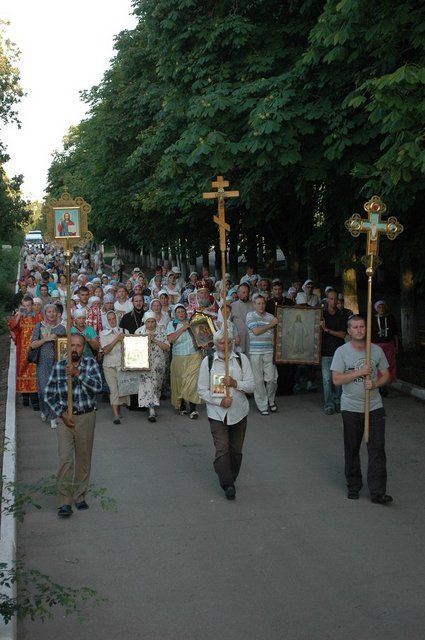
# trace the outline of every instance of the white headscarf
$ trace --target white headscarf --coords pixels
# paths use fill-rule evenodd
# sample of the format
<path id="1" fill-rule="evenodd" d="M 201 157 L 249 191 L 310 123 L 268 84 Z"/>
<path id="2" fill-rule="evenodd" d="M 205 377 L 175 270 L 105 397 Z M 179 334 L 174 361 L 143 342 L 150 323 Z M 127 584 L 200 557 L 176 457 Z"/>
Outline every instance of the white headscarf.
<path id="1" fill-rule="evenodd" d="M 106 335 L 117 334 L 121 333 L 123 331 L 119 326 L 119 320 L 118 316 L 114 310 L 110 310 L 106 313 L 105 328 L 101 331 L 101 335 L 106 336 Z M 117 323 L 116 322 L 116 327 L 112 328 L 109 323 L 108 321 L 108 317 L 111 313 L 115 316 Z"/>

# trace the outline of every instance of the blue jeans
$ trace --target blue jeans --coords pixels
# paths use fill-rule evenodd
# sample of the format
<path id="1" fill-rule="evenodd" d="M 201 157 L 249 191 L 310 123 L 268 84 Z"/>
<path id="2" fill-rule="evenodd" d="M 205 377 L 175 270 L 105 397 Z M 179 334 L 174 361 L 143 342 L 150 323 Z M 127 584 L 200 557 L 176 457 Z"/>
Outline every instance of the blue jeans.
<path id="1" fill-rule="evenodd" d="M 332 373 L 330 368 L 333 357 L 331 356 L 323 356 L 321 360 L 322 380 L 323 384 L 324 404 L 324 409 L 334 409 L 339 408 L 342 389 L 342 386 L 335 386 L 332 381 Z"/>

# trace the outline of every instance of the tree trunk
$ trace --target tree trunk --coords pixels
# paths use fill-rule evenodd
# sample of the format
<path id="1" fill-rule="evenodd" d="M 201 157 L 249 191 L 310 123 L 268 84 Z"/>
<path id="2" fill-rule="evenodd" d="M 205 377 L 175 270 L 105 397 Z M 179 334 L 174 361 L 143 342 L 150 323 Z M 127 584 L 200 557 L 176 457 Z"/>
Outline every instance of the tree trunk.
<path id="1" fill-rule="evenodd" d="M 247 263 L 253 267 L 255 274 L 258 270 L 257 249 L 257 237 L 253 229 L 247 234 L 246 251 L 246 257 Z"/>
<path id="2" fill-rule="evenodd" d="M 415 348 L 416 344 L 416 323 L 415 304 L 413 270 L 409 259 L 400 259 L 400 298 L 401 330 L 402 343 L 405 350 L 410 350 Z"/>
<path id="3" fill-rule="evenodd" d="M 209 255 L 208 251 L 207 251 L 202 254 L 202 266 L 205 268 L 210 269 L 209 260 Z"/>
<path id="4" fill-rule="evenodd" d="M 271 236 L 265 236 L 264 250 L 265 260 L 265 268 L 267 273 L 273 278 L 275 272 L 276 254 L 276 243 Z"/>
<path id="5" fill-rule="evenodd" d="M 357 289 L 356 271 L 354 267 L 348 267 L 343 272 L 343 287 L 344 303 L 344 307 L 351 310 L 354 314 L 358 314 L 359 312 Z"/>
<path id="6" fill-rule="evenodd" d="M 235 223 L 235 225 L 231 227 L 231 229 L 229 236 L 229 271 L 231 275 L 232 282 L 239 282 L 238 269 L 238 230 Z"/>

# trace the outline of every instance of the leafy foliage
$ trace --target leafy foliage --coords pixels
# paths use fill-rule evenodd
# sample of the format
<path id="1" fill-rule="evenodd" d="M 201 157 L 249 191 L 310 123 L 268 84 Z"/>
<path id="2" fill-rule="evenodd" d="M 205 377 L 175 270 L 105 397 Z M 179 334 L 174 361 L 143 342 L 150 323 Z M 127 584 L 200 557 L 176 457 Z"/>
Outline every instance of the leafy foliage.
<path id="1" fill-rule="evenodd" d="M 19 81 L 19 72 L 16 65 L 19 57 L 19 53 L 15 46 L 6 38 L 4 30 L 6 23 L 0 20 L 0 122 L 4 124 L 11 122 L 19 124 L 16 111 L 16 106 L 23 94 Z M 10 159 L 0 139 L 0 217 L 1 221 L 0 230 L 0 241 L 8 238 L 12 232 L 23 225 L 29 218 L 27 207 L 28 203 L 23 200 L 21 195 L 22 175 L 9 178 L 6 174 L 3 165 Z"/>
<path id="2" fill-rule="evenodd" d="M 2 512 L 17 518 L 18 521 L 22 522 L 25 516 L 27 507 L 31 506 L 37 509 L 42 509 L 41 505 L 39 501 L 41 496 L 55 496 L 57 493 L 57 475 L 52 475 L 45 478 L 41 478 L 34 483 L 23 483 L 7 482 L 2 484 Z M 99 501 L 100 507 L 104 510 L 116 510 L 116 500 L 107 495 L 107 489 L 90 484 L 87 489 L 86 494 Z M 62 482 L 61 490 L 73 497 L 75 490 L 74 484 L 70 482 L 66 483 Z"/>
<path id="3" fill-rule="evenodd" d="M 82 95 L 90 106 L 89 116 L 67 135 L 63 151 L 54 157 L 49 174 L 49 192 L 57 196 L 65 183 L 92 203 L 94 232 L 115 244 L 156 250 L 170 245 L 189 255 L 205 253 L 217 239 L 210 210 L 200 197 L 214 175 L 225 174 L 242 195 L 227 207 L 236 244 L 247 247 L 262 239 L 270 246 L 280 245 L 290 259 L 326 269 L 331 261 L 345 262 L 353 252 L 353 242 L 341 224 L 372 193 L 379 193 L 407 225 L 417 217 L 418 202 L 423 198 L 424 150 L 424 7 L 412 0 L 366 2 L 362 0 L 292 1 L 258 0 L 242 3 L 219 0 L 213 4 L 191 0 L 134 0 L 134 10 L 139 20 L 135 30 L 122 32 L 116 40 L 116 56 L 100 84 Z M 412 238 L 408 233 L 390 258 L 407 251 Z M 425 228 L 422 219 L 413 234 L 423 242 Z"/>
<path id="4" fill-rule="evenodd" d="M 13 567 L 9 567 L 4 563 L 0 563 L 0 586 L 2 590 L 0 594 L 0 615 L 7 625 L 15 614 L 19 620 L 27 618 L 33 620 L 38 619 L 43 622 L 53 617 L 52 608 L 59 606 L 67 616 L 75 613 L 82 619 L 80 611 L 82 606 L 88 603 L 91 607 L 98 606 L 107 600 L 98 596 L 95 591 L 87 587 L 77 588 L 63 586 L 54 581 L 48 576 L 35 569 L 28 569 L 22 560 L 18 560 Z M 5 588 L 10 589 L 16 582 L 19 586 L 19 598 L 12 598 L 5 593 Z"/>

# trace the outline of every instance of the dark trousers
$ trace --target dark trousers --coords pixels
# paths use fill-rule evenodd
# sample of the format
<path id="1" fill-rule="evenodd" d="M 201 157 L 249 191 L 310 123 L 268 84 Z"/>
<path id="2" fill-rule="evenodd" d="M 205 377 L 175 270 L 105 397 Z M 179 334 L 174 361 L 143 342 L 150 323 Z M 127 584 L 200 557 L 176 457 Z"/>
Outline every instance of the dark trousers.
<path id="1" fill-rule="evenodd" d="M 371 497 L 386 493 L 387 474 L 386 469 L 385 438 L 385 410 L 381 408 L 370 412 L 370 426 L 369 441 L 367 445 L 368 456 L 367 482 Z M 345 469 L 346 482 L 349 490 L 358 491 L 362 488 L 362 478 L 360 458 L 359 453 L 364 431 L 364 413 L 341 411 L 343 421 L 344 431 Z"/>
<path id="2" fill-rule="evenodd" d="M 242 459 L 242 450 L 247 424 L 247 416 L 239 422 L 230 426 L 227 425 L 226 420 L 223 422 L 217 420 L 209 419 L 212 437 L 214 442 L 215 450 L 214 469 L 218 476 L 221 487 L 225 489 L 228 486 L 232 486 L 238 476 L 240 470 Z"/>

